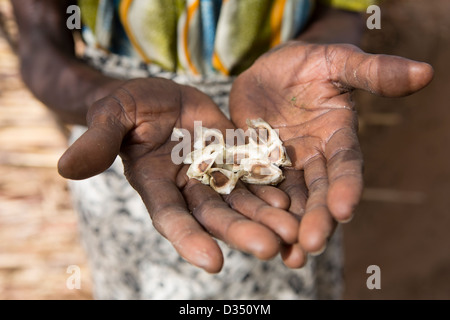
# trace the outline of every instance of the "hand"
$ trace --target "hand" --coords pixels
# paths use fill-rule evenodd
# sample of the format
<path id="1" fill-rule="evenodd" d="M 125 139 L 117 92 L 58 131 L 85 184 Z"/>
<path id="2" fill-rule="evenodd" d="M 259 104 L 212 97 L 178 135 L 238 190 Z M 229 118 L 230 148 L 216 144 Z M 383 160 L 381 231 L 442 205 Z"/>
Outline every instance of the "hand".
<path id="1" fill-rule="evenodd" d="M 410 94 L 426 86 L 432 79 L 433 71 L 430 65 L 393 56 L 366 54 L 353 45 L 315 45 L 298 42 L 290 42 L 267 53 L 258 59 L 253 66 L 238 77 L 233 86 L 230 97 L 230 110 L 232 120 L 236 126 L 246 128 L 245 119 L 262 118 L 279 131 L 280 137 L 284 142 L 295 169 L 285 173 L 292 176 L 279 186 L 291 197 L 290 211 L 302 216 L 299 232 L 300 247 L 307 252 L 320 252 L 325 248 L 327 239 L 331 236 L 337 222 L 349 221 L 360 198 L 363 187 L 362 171 L 363 159 L 357 137 L 357 114 L 350 96 L 353 89 L 361 89 L 387 97 L 398 97 Z"/>
<path id="2" fill-rule="evenodd" d="M 59 162 L 59 170 L 62 176 L 72 179 L 83 179 L 100 173 L 107 169 L 119 153 L 123 161 L 126 177 L 142 198 L 151 216 L 155 228 L 172 243 L 177 252 L 189 262 L 210 272 L 219 272 L 223 263 L 222 253 L 213 236 L 242 251 L 250 253 L 261 259 L 269 259 L 278 253 L 280 239 L 288 243 L 295 243 L 297 239 L 298 220 L 285 210 L 270 206 L 287 207 L 286 195 L 278 189 L 259 198 L 246 189 L 242 183 L 228 196 L 232 210 L 213 189 L 193 179 L 189 180 L 186 175 L 187 165 L 176 165 L 171 158 L 172 149 L 178 142 L 171 141 L 173 127 L 183 128 L 193 132 L 194 121 L 201 120 L 203 126 L 216 128 L 223 131 L 234 126 L 220 111 L 208 96 L 191 87 L 179 85 L 169 80 L 150 78 L 133 80 L 123 84 L 111 94 L 93 104 L 88 113 L 88 130 L 64 153 Z"/>

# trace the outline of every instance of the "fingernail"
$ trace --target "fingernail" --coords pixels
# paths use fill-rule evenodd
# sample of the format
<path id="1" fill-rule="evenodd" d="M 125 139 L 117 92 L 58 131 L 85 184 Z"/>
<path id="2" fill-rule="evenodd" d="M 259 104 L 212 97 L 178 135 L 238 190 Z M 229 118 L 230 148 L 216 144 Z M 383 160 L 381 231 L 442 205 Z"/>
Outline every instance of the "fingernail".
<path id="1" fill-rule="evenodd" d="M 340 222 L 346 224 L 344 223 L 348 223 L 353 220 L 354 216 L 354 214 L 352 214 L 349 218 L 342 220 L 340 220 Z"/>
<path id="2" fill-rule="evenodd" d="M 323 253 L 326 249 L 327 245 L 325 244 L 323 247 L 318 250 L 314 252 L 311 252 L 310 255 L 315 256 L 317 256 Z"/>

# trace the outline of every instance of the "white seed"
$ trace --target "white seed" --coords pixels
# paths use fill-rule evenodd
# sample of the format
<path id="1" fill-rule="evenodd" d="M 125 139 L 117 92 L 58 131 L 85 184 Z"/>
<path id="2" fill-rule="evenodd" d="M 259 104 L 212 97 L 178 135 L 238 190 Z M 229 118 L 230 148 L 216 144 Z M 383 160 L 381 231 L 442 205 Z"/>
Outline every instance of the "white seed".
<path id="1" fill-rule="evenodd" d="M 190 165 L 187 174 L 189 178 L 194 178 L 205 184 L 209 184 L 215 191 L 221 194 L 229 194 L 235 187 L 239 179 L 247 183 L 256 184 L 267 184 L 276 185 L 284 179 L 283 172 L 279 167 L 292 166 L 292 162 L 289 158 L 276 130 L 272 129 L 268 123 L 261 119 L 247 120 L 250 134 L 248 144 L 236 146 L 226 146 L 220 130 L 201 127 L 196 127 L 194 142 L 194 150 L 186 156 L 183 162 Z"/>
<path id="2" fill-rule="evenodd" d="M 234 172 L 221 168 L 211 168 L 209 172 L 210 180 L 210 185 L 214 190 L 220 194 L 229 194 L 235 187 L 240 177 L 244 172 Z"/>
<path id="3" fill-rule="evenodd" d="M 225 146 L 223 135 L 221 131 L 217 129 L 212 129 L 204 127 L 198 126 L 194 128 L 194 149 L 201 149 L 211 144 L 219 144 L 223 146 Z"/>
<path id="4" fill-rule="evenodd" d="M 285 148 L 282 144 L 281 140 L 279 140 L 275 142 L 268 148 L 268 158 L 270 162 L 278 166 L 284 167 L 287 166 L 292 166 L 292 162 L 288 156 Z"/>
<path id="5" fill-rule="evenodd" d="M 254 139 L 254 132 L 256 133 L 257 141 L 258 145 L 264 143 L 270 147 L 273 143 L 280 141 L 277 131 L 271 128 L 269 124 L 263 120 L 259 118 L 254 120 L 247 120 L 246 123 L 250 130 L 251 136 L 250 134 L 250 139 Z"/>
<path id="6" fill-rule="evenodd" d="M 183 161 L 183 163 L 187 164 L 191 164 L 197 159 L 201 159 L 199 158 L 205 159 L 210 157 L 213 153 L 217 153 L 215 160 L 215 161 L 219 162 L 221 156 L 223 159 L 223 155 L 225 151 L 225 150 L 223 146 L 219 144 L 210 144 L 204 148 L 195 150 L 191 152 L 187 155 Z"/>
<path id="7" fill-rule="evenodd" d="M 265 160 L 253 159 L 244 159 L 241 163 L 241 169 L 247 173 L 240 179 L 246 183 L 255 184 L 268 184 L 275 185 L 282 181 L 284 177 L 280 168 L 269 161 Z"/>
<path id="8" fill-rule="evenodd" d="M 268 155 L 268 148 L 264 145 L 259 145 L 249 144 L 245 145 L 233 146 L 225 149 L 225 163 L 228 169 L 236 172 L 242 169 L 240 165 L 242 160 L 250 158 L 255 159 L 266 159 Z"/>
<path id="9" fill-rule="evenodd" d="M 201 156 L 194 159 L 192 163 L 188 169 L 187 173 L 186 173 L 189 178 L 194 178 L 200 181 L 204 184 L 209 184 L 210 177 L 208 172 L 214 164 L 217 158 L 221 153 L 217 151 L 213 151 L 211 152 L 203 152 Z M 196 151 L 202 151 L 201 149 Z"/>

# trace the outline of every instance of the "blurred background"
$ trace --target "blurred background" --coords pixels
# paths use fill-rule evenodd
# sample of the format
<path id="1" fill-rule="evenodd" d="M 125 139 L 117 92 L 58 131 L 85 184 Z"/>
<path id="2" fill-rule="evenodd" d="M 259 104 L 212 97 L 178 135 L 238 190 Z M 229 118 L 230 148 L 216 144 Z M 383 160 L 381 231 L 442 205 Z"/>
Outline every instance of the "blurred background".
<path id="1" fill-rule="evenodd" d="M 450 1 L 390 0 L 381 3 L 381 30 L 371 30 L 366 33 L 362 48 L 368 52 L 392 54 L 430 63 L 434 68 L 436 77 L 428 87 L 414 95 L 399 99 L 384 99 L 360 92 L 355 97 L 361 118 L 360 138 L 365 161 L 365 177 L 366 191 L 353 221 L 345 226 L 346 270 L 347 298 L 418 299 L 450 299 L 450 89 Z M 365 285 L 367 267 L 373 263 L 381 268 L 381 290 L 368 290 Z"/>
<path id="2" fill-rule="evenodd" d="M 355 97 L 360 117 L 360 139 L 365 160 L 365 190 L 362 201 L 352 222 L 344 226 L 346 299 L 450 299 L 450 175 L 450 18 L 450 0 L 389 0 L 381 3 L 381 30 L 366 30 L 362 47 L 366 52 L 392 54 L 430 63 L 435 69 L 435 78 L 427 88 L 409 97 L 398 99 L 382 98 L 356 91 Z M 35 100 L 21 82 L 18 61 L 14 53 L 14 45 L 17 34 L 13 21 L 9 0 L 0 0 L 0 299 L 91 299 L 92 287 L 86 257 L 79 243 L 76 214 L 73 210 L 65 181 L 57 173 L 56 162 L 66 147 L 65 128 L 58 123 L 42 104 Z M 367 267 L 375 264 L 381 269 L 381 289 L 369 290 L 366 285 Z M 81 289 L 67 289 L 66 282 L 70 275 L 66 269 L 71 265 L 79 266 L 81 271 Z"/>
<path id="3" fill-rule="evenodd" d="M 18 60 L 14 52 L 17 35 L 9 0 L 0 0 L 0 195 L 0 299 L 91 299 L 91 284 L 85 256 L 79 242 L 77 227 L 77 219 L 66 186 L 66 181 L 57 174 L 56 165 L 59 157 L 66 148 L 65 131 L 42 104 L 34 98 L 21 81 Z M 73 273 L 67 273 L 69 265 L 76 265 L 80 267 L 81 275 L 81 289 L 68 290 L 65 282 Z"/>

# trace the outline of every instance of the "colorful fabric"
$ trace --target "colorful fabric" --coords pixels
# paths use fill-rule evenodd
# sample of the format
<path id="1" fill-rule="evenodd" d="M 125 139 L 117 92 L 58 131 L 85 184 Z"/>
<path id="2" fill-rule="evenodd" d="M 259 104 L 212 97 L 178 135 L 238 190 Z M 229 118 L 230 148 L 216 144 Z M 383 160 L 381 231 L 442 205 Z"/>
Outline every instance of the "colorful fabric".
<path id="1" fill-rule="evenodd" d="M 376 0 L 320 0 L 321 3 L 332 6 L 332 7 L 344 10 L 360 12 L 366 11 L 369 6 L 372 5 L 376 4 L 379 2 Z"/>
<path id="2" fill-rule="evenodd" d="M 113 53 L 130 56 L 135 56 L 147 63 L 156 64 L 168 71 L 193 75 L 208 75 L 212 74 L 235 75 L 249 67 L 257 57 L 271 48 L 298 35 L 307 23 L 315 3 L 315 0 L 79 0 L 84 24 L 84 35 L 88 44 L 96 46 Z M 319 0 L 323 3 L 345 10 L 364 11 L 375 0 Z"/>
<path id="3" fill-rule="evenodd" d="M 211 74 L 234 75 L 249 67 L 258 56 L 280 43 L 291 39 L 297 35 L 305 25 L 313 8 L 314 0 L 113 0 L 79 0 L 84 24 L 84 37 L 88 43 L 114 53 L 131 56 L 137 56 L 145 62 L 156 64 L 168 71 L 193 75 L 206 75 Z"/>
<path id="4" fill-rule="evenodd" d="M 316 0 L 79 0 L 84 24 L 84 37 L 89 44 L 117 54 L 137 57 L 147 63 L 156 64 L 168 71 L 193 75 L 208 75 L 212 74 L 235 75 L 249 67 L 257 57 L 271 48 L 298 35 L 307 23 Z M 318 0 L 324 3 L 344 10 L 363 11 L 370 5 L 376 0 Z"/>

